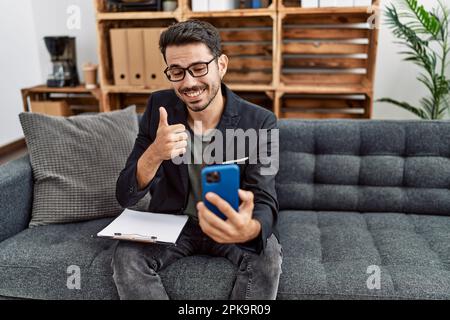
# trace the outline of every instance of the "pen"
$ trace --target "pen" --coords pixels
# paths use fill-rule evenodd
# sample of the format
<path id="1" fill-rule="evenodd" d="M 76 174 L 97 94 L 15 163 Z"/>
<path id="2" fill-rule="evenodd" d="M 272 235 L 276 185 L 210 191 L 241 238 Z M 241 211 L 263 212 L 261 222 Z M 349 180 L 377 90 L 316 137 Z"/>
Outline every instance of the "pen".
<path id="1" fill-rule="evenodd" d="M 244 157 L 246 158 L 243 158 L 235 160 L 231 160 L 223 162 L 222 164 L 229 164 L 236 163 L 244 161 L 248 159 L 248 157 Z"/>

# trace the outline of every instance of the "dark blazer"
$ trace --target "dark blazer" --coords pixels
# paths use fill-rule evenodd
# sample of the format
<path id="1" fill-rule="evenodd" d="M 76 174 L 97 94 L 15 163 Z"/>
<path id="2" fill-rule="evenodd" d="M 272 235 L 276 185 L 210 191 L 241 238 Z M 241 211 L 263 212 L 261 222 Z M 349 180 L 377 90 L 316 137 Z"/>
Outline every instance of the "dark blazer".
<path id="1" fill-rule="evenodd" d="M 189 188 L 189 181 L 187 165 L 181 164 L 177 165 L 170 160 L 163 161 L 155 176 L 146 188 L 138 191 L 136 173 L 138 160 L 148 147 L 155 139 L 159 121 L 159 107 L 163 105 L 167 109 L 169 125 L 178 124 L 183 124 L 187 127 L 187 119 L 188 113 L 185 105 L 176 95 L 173 90 L 163 90 L 152 94 L 148 102 L 147 107 L 140 122 L 139 131 L 134 147 L 117 181 L 116 190 L 116 197 L 121 206 L 125 208 L 134 205 L 150 191 L 151 199 L 148 211 L 153 212 L 183 214 L 188 200 Z M 249 164 L 247 160 L 245 164 L 239 164 L 241 179 L 241 189 L 253 191 L 255 205 L 253 215 L 261 224 L 262 230 L 259 237 L 247 243 L 237 244 L 243 248 L 255 252 L 261 252 L 265 247 L 267 238 L 273 234 L 277 235 L 275 228 L 278 212 L 278 205 L 275 187 L 275 175 L 260 175 L 261 164 Z M 277 125 L 276 117 L 272 112 L 243 100 L 222 84 L 222 92 L 226 99 L 225 107 L 219 123 L 216 129 L 221 131 L 225 140 L 226 134 L 225 129 L 275 129 Z M 246 142 L 245 151 L 247 157 L 251 147 Z"/>

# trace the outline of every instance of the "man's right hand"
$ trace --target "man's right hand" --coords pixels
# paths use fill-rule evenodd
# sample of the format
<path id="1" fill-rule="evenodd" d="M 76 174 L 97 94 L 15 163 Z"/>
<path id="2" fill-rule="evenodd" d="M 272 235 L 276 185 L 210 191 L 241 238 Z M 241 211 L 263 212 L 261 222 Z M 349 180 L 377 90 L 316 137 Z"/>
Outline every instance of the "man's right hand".
<path id="1" fill-rule="evenodd" d="M 159 108 L 160 117 L 156 137 L 154 141 L 140 157 L 137 164 L 137 179 L 139 191 L 140 190 L 144 189 L 154 177 L 162 161 L 172 159 L 185 153 L 187 148 L 187 141 L 188 137 L 185 126 L 181 124 L 172 125 L 168 125 L 167 112 L 163 106 Z"/>
<path id="2" fill-rule="evenodd" d="M 172 159 L 186 152 L 188 135 L 185 131 L 186 129 L 184 125 L 180 124 L 173 125 L 169 125 L 167 117 L 168 117 L 167 112 L 164 107 L 160 107 L 159 110 L 160 116 L 156 139 L 150 147 L 152 148 L 154 156 L 162 161 Z"/>

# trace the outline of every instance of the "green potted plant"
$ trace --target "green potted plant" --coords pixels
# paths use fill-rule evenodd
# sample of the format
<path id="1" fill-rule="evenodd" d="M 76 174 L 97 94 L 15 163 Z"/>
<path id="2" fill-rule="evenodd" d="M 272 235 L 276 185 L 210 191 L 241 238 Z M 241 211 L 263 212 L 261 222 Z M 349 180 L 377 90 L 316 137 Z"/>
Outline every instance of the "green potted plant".
<path id="1" fill-rule="evenodd" d="M 445 74 L 449 66 L 450 54 L 450 43 L 449 38 L 450 16 L 449 9 L 439 0 L 436 7 L 429 12 L 415 0 L 400 0 L 398 8 L 392 4 L 386 8 L 387 24 L 400 44 L 406 46 L 406 50 L 400 53 L 405 56 L 404 61 L 409 61 L 419 66 L 422 70 L 417 78 L 426 87 L 430 94 L 420 100 L 420 105 L 413 105 L 407 102 L 402 102 L 389 98 L 382 98 L 377 101 L 387 102 L 405 109 L 423 119 L 442 119 L 450 109 L 450 77 Z"/>

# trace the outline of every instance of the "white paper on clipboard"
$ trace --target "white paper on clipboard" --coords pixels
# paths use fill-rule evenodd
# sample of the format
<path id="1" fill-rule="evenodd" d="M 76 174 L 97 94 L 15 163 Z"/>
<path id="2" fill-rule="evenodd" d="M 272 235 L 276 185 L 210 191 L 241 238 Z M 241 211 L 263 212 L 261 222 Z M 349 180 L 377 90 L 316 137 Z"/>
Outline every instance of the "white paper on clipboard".
<path id="1" fill-rule="evenodd" d="M 96 235 L 99 237 L 103 237 L 121 240 L 137 241 L 141 242 L 158 243 L 164 243 L 175 244 L 182 230 L 188 219 L 188 215 L 156 214 L 158 213 L 143 212 L 125 209 L 122 214 L 118 217 L 105 228 Z"/>

